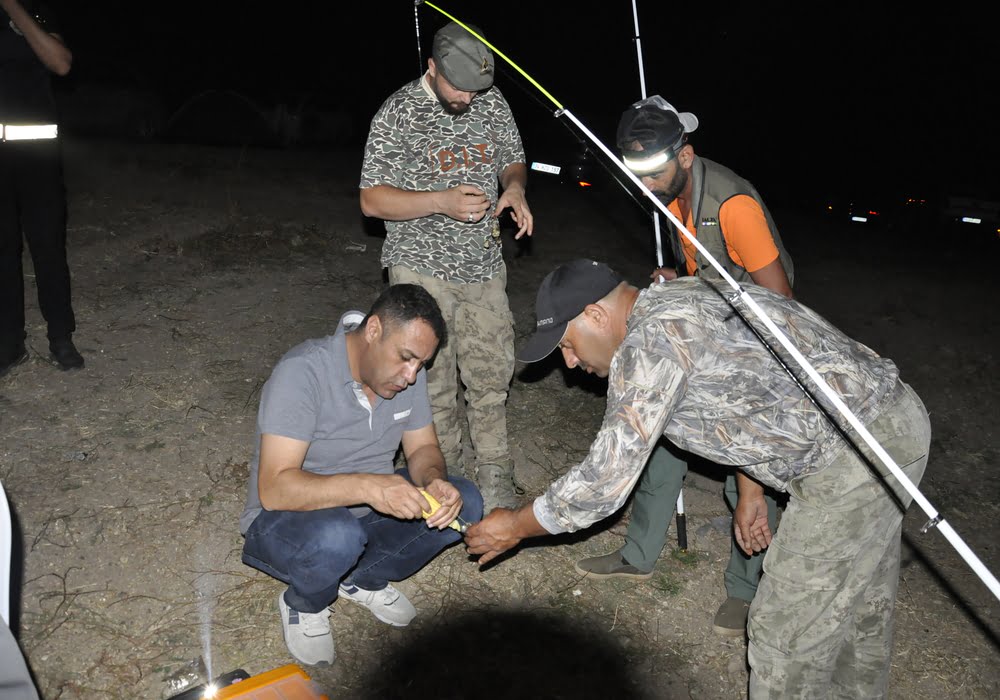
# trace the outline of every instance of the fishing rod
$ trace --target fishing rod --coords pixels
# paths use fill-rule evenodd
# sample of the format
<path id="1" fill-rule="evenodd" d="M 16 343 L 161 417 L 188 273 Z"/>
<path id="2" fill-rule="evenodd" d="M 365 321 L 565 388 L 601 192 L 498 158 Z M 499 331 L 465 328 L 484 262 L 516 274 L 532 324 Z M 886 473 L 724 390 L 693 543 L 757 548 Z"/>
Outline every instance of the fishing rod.
<path id="1" fill-rule="evenodd" d="M 636 47 L 639 75 L 641 99 L 646 99 L 647 95 L 646 89 L 644 67 L 641 45 L 636 0 L 632 0 L 632 8 L 634 27 L 634 39 Z M 683 552 L 687 551 L 687 542 L 686 519 L 682 487 L 678 494 L 676 504 L 676 526 L 678 542 L 678 548 Z M 654 211 L 652 215 L 656 247 L 657 265 L 658 269 L 663 267 L 664 263 L 660 224 L 658 212 Z M 658 277 L 660 282 L 664 281 L 662 275 Z"/>
<path id="2" fill-rule="evenodd" d="M 414 19 L 416 38 L 416 44 L 418 56 L 418 76 L 422 75 L 425 69 L 422 53 L 419 18 L 419 3 L 414 3 Z"/>
<path id="3" fill-rule="evenodd" d="M 644 68 L 638 19 L 636 0 L 632 0 L 632 7 L 634 26 L 634 40 L 636 46 L 640 85 L 641 99 L 646 99 L 647 95 L 646 90 Z M 660 224 L 658 213 L 653 211 L 653 218 L 656 248 L 657 263 L 658 268 L 662 268 L 664 264 Z M 661 276 L 660 281 L 664 281 Z"/>
<path id="4" fill-rule="evenodd" d="M 874 453 L 929 518 L 920 530 L 923 534 L 936 527 L 1000 602 L 1000 583 L 945 519 L 933 506 L 881 445 L 751 296 L 643 183 L 635 174 L 568 109 L 515 63 L 478 33 L 449 13 L 427 0 L 415 0 L 416 5 L 424 4 L 440 13 L 466 30 L 514 68 L 556 106 L 555 117 L 565 117 L 575 124 L 671 222 L 719 273 L 734 292 L 727 300 L 735 307 L 737 301 L 742 302 L 779 342 Z"/>

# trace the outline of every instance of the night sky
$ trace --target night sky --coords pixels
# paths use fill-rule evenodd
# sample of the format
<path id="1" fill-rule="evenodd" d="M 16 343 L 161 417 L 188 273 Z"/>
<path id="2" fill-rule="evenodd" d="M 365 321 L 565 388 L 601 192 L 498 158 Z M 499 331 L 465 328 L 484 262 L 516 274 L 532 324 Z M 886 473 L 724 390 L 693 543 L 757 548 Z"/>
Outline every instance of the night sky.
<path id="1" fill-rule="evenodd" d="M 644 0 L 637 2 L 648 94 L 659 93 L 681 110 L 696 112 L 702 125 L 691 140 L 698 153 L 722 162 L 752 180 L 763 193 L 875 191 L 926 196 L 971 189 L 997 198 L 996 162 L 1000 149 L 993 125 L 999 104 L 993 25 L 970 10 L 890 11 L 843 4 L 802 3 L 792 6 L 765 3 L 722 12 L 716 3 L 667 3 Z M 370 118 L 388 93 L 419 75 L 413 5 L 409 0 L 358 3 L 114 2 L 49 2 L 62 16 L 63 33 L 76 58 L 73 75 L 59 89 L 67 94 L 97 80 L 158 94 L 169 113 L 200 89 L 233 89 L 263 104 L 294 103 L 307 95 L 317 104 L 337 105 L 353 114 L 362 141 Z M 612 147 L 617 116 L 640 95 L 631 1 L 584 2 L 550 1 L 491 3 L 441 0 L 440 7 L 482 27 L 487 38 L 522 67 Z M 533 87 L 499 60 L 498 85 L 512 104 L 531 161 L 560 143 L 573 144 L 572 135 L 552 117 L 554 107 Z M 435 9 L 419 8 L 425 63 L 434 30 L 446 21 Z"/>

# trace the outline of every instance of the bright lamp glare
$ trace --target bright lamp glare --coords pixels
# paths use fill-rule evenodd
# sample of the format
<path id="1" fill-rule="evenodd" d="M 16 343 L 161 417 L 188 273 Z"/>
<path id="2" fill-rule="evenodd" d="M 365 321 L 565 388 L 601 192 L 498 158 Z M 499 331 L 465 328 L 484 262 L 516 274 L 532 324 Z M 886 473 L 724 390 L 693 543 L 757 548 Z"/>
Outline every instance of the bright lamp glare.
<path id="1" fill-rule="evenodd" d="M 971 217 L 962 217 L 961 220 L 964 223 L 979 224 L 983 221 L 979 218 Z"/>
<path id="2" fill-rule="evenodd" d="M 203 700 L 209 700 L 217 695 L 219 688 L 213 683 L 211 683 L 206 686 L 205 691 L 202 697 Z"/>
<path id="3" fill-rule="evenodd" d="M 851 220 L 855 222 L 859 222 L 863 223 L 868 221 L 866 217 L 858 216 L 853 216 L 852 215 Z"/>
<path id="4" fill-rule="evenodd" d="M 669 151 L 662 151 L 647 157 L 624 157 L 623 161 L 627 168 L 637 175 L 645 174 L 655 172 L 660 169 L 671 159 L 672 155 Z"/>

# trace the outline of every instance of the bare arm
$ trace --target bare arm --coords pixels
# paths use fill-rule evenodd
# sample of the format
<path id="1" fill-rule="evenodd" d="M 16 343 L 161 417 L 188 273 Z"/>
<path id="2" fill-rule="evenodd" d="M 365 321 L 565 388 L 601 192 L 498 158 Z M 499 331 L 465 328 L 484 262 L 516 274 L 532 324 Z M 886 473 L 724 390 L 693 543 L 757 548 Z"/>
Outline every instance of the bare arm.
<path id="1" fill-rule="evenodd" d="M 258 479 L 258 491 L 262 506 L 268 510 L 305 511 L 365 504 L 382 513 L 405 519 L 419 518 L 427 504 L 414 486 L 398 475 L 366 474 L 349 474 L 321 475 L 302 470 L 309 442 L 271 434 L 263 434 L 261 440 Z"/>
<path id="2" fill-rule="evenodd" d="M 433 422 L 423 428 L 404 432 L 402 440 L 403 451 L 406 459 L 410 476 L 415 485 L 422 488 L 427 486 L 430 482 L 436 479 L 446 479 L 446 467 L 443 455 L 440 449 Z"/>
<path id="3" fill-rule="evenodd" d="M 72 54 L 58 35 L 48 33 L 22 6 L 18 0 L 0 0 L 0 7 L 12 20 L 40 61 L 52 72 L 62 77 L 69 73 L 72 63 Z"/>
<path id="4" fill-rule="evenodd" d="M 755 284 L 768 288 L 789 298 L 793 298 L 793 292 L 779 257 L 767 265 L 760 269 L 749 273 Z"/>
<path id="5" fill-rule="evenodd" d="M 403 432 L 402 445 L 411 479 L 416 486 L 427 490 L 442 506 L 433 516 L 427 519 L 428 526 L 443 529 L 457 517 L 463 505 L 460 493 L 447 479 L 445 460 L 441 451 L 433 423 L 421 429 Z"/>
<path id="6" fill-rule="evenodd" d="M 364 215 L 390 221 L 402 221 L 442 214 L 459 221 L 470 222 L 479 221 L 489 209 L 490 203 L 484 192 L 477 187 L 470 185 L 461 185 L 442 191 L 411 191 L 383 184 L 360 189 L 360 204 Z"/>
<path id="7" fill-rule="evenodd" d="M 791 286 L 781 262 L 780 253 L 761 204 L 747 194 L 735 196 L 725 202 L 720 209 L 719 215 L 724 237 L 727 243 L 736 253 L 755 284 L 765 287 L 789 298 L 794 298 Z M 750 267 L 759 267 L 751 272 Z M 766 260 L 770 260 L 765 264 L 761 264 Z"/>
<path id="8" fill-rule="evenodd" d="M 513 189 L 518 189 L 523 194 L 526 188 L 527 180 L 527 167 L 525 163 L 512 163 L 506 167 L 500 176 L 499 181 L 501 186 L 504 190 Z"/>
<path id="9" fill-rule="evenodd" d="M 525 163 L 511 163 L 501 174 L 499 180 L 503 192 L 498 202 L 493 216 L 499 217 L 502 211 L 509 207 L 514 221 L 519 225 L 519 229 L 515 236 L 515 240 L 524 235 L 532 236 L 533 230 L 533 216 L 527 203 L 525 193 L 527 178 L 527 167 Z"/>

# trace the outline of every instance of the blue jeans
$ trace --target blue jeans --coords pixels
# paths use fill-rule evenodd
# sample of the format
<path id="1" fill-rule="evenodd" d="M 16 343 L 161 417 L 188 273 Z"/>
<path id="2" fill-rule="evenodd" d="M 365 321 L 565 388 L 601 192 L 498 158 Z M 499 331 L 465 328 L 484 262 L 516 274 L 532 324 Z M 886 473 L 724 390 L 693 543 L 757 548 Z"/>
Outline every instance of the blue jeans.
<path id="1" fill-rule="evenodd" d="M 242 559 L 244 563 L 288 584 L 284 602 L 291 608 L 303 612 L 319 612 L 336 600 L 340 583 L 349 575 L 351 583 L 365 590 L 382 590 L 391 581 L 401 581 L 415 573 L 445 548 L 461 539 L 461 534 L 450 528 L 439 530 L 427 527 L 424 520 L 399 520 L 373 511 L 357 519 L 346 506 L 312 511 L 261 511 L 246 533 Z M 466 522 L 477 522 L 483 517 L 483 498 L 473 483 L 459 476 L 448 479 L 460 492 L 463 503 L 460 515 Z M 395 472 L 409 479 L 407 471 L 402 469 Z"/>

